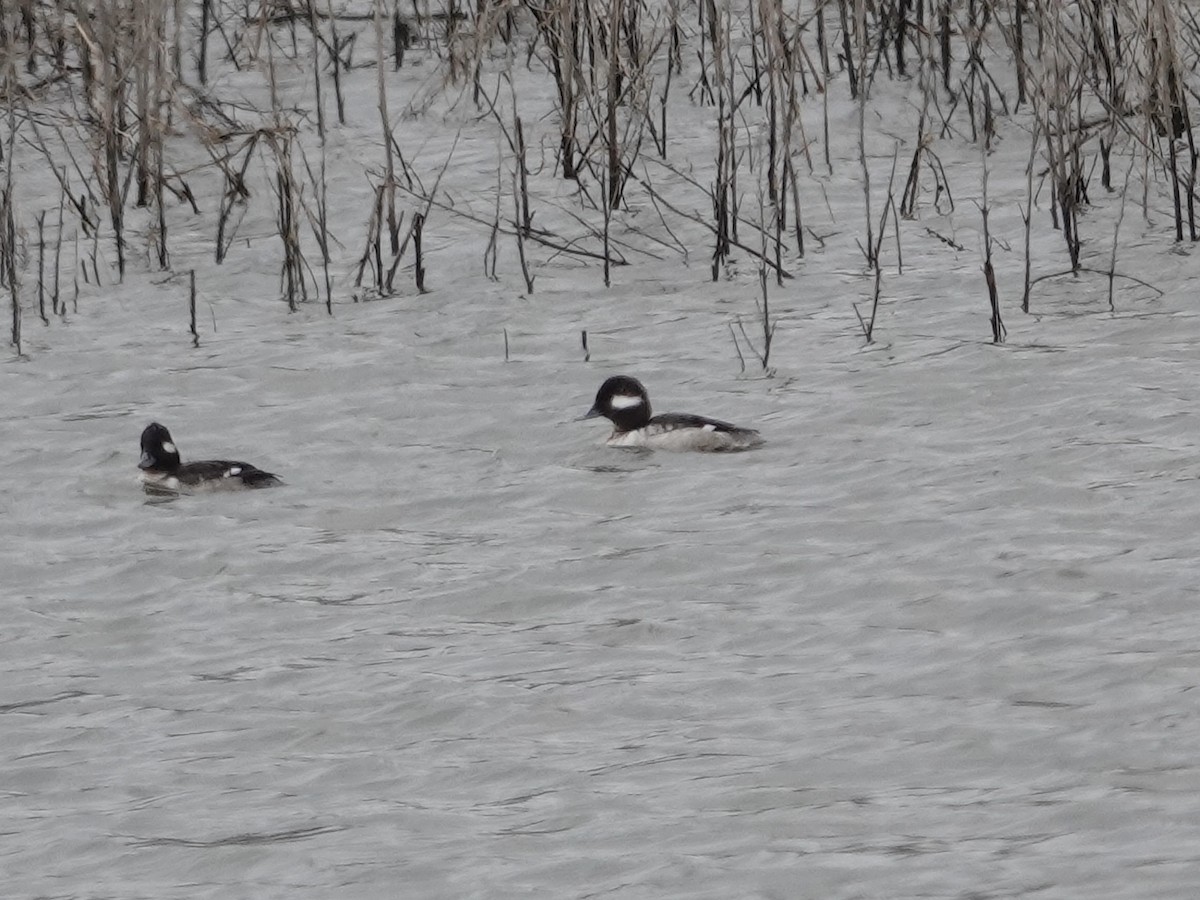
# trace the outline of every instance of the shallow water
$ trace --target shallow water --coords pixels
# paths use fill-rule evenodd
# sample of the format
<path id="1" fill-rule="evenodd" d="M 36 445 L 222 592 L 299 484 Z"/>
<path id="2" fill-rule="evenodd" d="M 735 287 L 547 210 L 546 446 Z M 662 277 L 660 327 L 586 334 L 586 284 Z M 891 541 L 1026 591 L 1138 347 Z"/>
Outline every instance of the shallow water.
<path id="1" fill-rule="evenodd" d="M 0 655 L 0 775 L 6 815 L 0 861 L 8 898 L 449 897 L 795 898 L 958 897 L 1144 898 L 1192 896 L 1200 853 L 1195 528 L 1199 516 L 1193 370 L 1200 320 L 1171 298 L 1132 314 L 1018 319 L 1004 348 L 937 337 L 968 331 L 923 319 L 921 334 L 889 320 L 889 342 L 861 350 L 844 312 L 782 310 L 777 377 L 739 380 L 723 318 L 692 312 L 713 301 L 702 286 L 671 305 L 616 291 L 603 306 L 569 293 L 536 300 L 420 298 L 343 307 L 335 318 L 228 300 L 198 350 L 148 286 L 117 308 L 87 310 L 3 369 L 3 651 Z M 767 447 L 737 456 L 637 454 L 602 447 L 603 426 L 576 422 L 606 374 L 639 374 L 659 410 L 702 412 L 762 428 Z M 232 455 L 284 476 L 282 490 L 153 501 L 136 486 L 137 436 L 152 418 L 170 426 L 185 458 Z M 589 327 L 592 362 L 582 362 L 578 330 Z"/>

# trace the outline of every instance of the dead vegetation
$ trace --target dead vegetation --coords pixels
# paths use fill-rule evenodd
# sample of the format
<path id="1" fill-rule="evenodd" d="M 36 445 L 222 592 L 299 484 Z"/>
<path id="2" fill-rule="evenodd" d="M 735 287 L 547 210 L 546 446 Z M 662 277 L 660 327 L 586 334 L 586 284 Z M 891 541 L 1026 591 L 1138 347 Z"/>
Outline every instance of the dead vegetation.
<path id="1" fill-rule="evenodd" d="M 860 253 L 861 288 L 847 299 L 870 343 L 889 292 L 902 278 L 903 241 L 922 240 L 950 260 L 964 248 L 961 231 L 977 233 L 984 279 L 963 279 L 962 292 L 988 314 L 992 341 L 1004 340 L 1001 303 L 1020 294 L 1022 311 L 1036 310 L 1035 287 L 1053 278 L 1102 274 L 1111 287 L 1123 275 L 1117 229 L 1133 206 L 1150 226 L 1168 210 L 1176 242 L 1197 240 L 1193 70 L 1200 56 L 1200 21 L 1184 6 L 1164 0 L 1100 0 L 1067 6 L 1051 0 L 750 0 L 523 0 L 519 2 L 230 0 L 18 0 L 0 7 L 0 280 L 11 307 L 11 342 L 20 353 L 22 314 L 34 310 L 47 325 L 68 311 L 60 288 L 123 280 L 130 267 L 170 271 L 180 247 L 177 229 L 209 235 L 213 265 L 223 265 L 242 239 L 279 268 L 279 299 L 293 309 L 321 298 L 330 313 L 339 302 L 436 290 L 445 258 L 429 253 L 439 233 L 478 234 L 487 277 L 531 294 L 539 271 L 564 263 L 597 270 L 597 285 L 609 285 L 619 267 L 668 258 L 706 257 L 709 278 L 734 284 L 759 325 L 749 332 L 735 314 L 735 337 L 767 371 L 780 310 L 805 303 L 804 276 L 812 255 L 836 253 L 805 224 L 816 207 Z M 430 118 L 437 107 L 440 127 L 492 131 L 497 149 L 491 195 L 463 197 L 453 156 L 433 159 L 407 125 Z M 351 127 L 361 144 L 369 112 L 346 99 L 374 94 L 375 138 L 330 170 L 328 144 Z M 1022 199 L 989 196 L 999 146 L 1028 142 L 1028 149 L 1003 157 L 1028 187 Z M 1025 239 L 1007 243 L 995 234 L 995 216 L 1006 201 L 1019 209 Z M 59 186 L 53 197 L 22 190 L 23 173 L 37 169 Z M 855 136 L 831 120 L 831 98 L 856 111 Z M 858 183 L 860 202 L 827 195 L 835 177 Z M 1004 290 L 1000 252 L 1024 278 L 1021 289 Z M 977 197 L 973 223 L 955 220 L 956 197 Z M 525 87 L 545 83 L 554 108 L 534 108 Z M 370 203 L 329 188 L 354 182 L 369 184 Z M 269 223 L 274 246 L 249 224 Z M 1089 215 L 1101 203 L 1113 214 Z"/>

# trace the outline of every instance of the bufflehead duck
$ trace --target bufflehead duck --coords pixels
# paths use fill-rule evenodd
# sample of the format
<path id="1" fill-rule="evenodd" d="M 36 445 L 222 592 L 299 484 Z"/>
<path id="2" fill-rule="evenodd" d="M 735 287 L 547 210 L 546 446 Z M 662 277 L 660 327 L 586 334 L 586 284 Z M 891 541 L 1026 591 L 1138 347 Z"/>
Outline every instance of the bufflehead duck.
<path id="1" fill-rule="evenodd" d="M 139 463 L 143 485 L 150 492 L 180 492 L 247 489 L 274 486 L 282 483 L 276 476 L 244 462 L 220 460 L 209 460 L 181 464 L 179 453 L 167 428 L 158 423 L 153 423 L 145 428 L 141 436 L 141 458 Z"/>
<path id="2" fill-rule="evenodd" d="M 628 376 L 614 376 L 607 379 L 599 389 L 592 407 L 582 418 L 606 417 L 614 423 L 614 430 L 606 443 L 610 446 L 673 450 L 732 451 L 751 449 L 762 444 L 763 440 L 757 431 L 699 415 L 675 413 L 668 413 L 652 416 L 648 395 L 643 385 L 636 379 Z"/>

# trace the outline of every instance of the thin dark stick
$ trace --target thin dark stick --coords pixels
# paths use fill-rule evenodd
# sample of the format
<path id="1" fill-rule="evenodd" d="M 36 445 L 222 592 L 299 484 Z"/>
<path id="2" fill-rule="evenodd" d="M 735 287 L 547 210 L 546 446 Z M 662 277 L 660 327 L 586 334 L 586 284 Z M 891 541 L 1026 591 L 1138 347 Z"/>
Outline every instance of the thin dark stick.
<path id="1" fill-rule="evenodd" d="M 534 288 L 535 277 L 530 271 L 525 251 L 525 235 L 523 229 L 514 221 L 514 229 L 518 252 L 518 257 L 527 292 L 532 295 Z M 517 177 L 514 172 L 513 179 L 513 192 L 516 215 L 520 216 L 520 201 L 517 189 Z"/>
<path id="2" fill-rule="evenodd" d="M 198 348 L 199 344 L 196 316 L 196 286 L 195 269 L 189 271 L 189 304 L 190 332 L 192 335 L 194 348 Z"/>
<path id="3" fill-rule="evenodd" d="M 414 214 L 413 221 L 413 234 L 415 265 L 415 279 L 417 288 L 420 293 L 426 293 L 425 282 L 425 275 L 426 271 L 423 263 L 422 242 L 423 225 L 426 217 L 420 212 Z"/>
<path id="4" fill-rule="evenodd" d="M 327 5 L 330 33 L 330 43 L 328 47 L 331 55 L 332 70 L 339 125 L 346 125 L 344 96 L 341 87 L 341 62 L 338 33 L 336 26 L 336 20 L 332 13 L 332 0 L 327 0 Z"/>
<path id="5" fill-rule="evenodd" d="M 37 289 L 39 316 L 45 325 L 50 324 L 46 313 L 45 302 L 44 268 L 45 254 L 44 225 L 45 211 L 41 210 L 37 218 L 38 240 L 38 266 Z"/>
<path id="6" fill-rule="evenodd" d="M 200 44 L 198 56 L 198 76 L 201 85 L 207 85 L 207 51 L 212 0 L 202 0 L 200 34 Z"/>
<path id="7" fill-rule="evenodd" d="M 54 257 L 54 273 L 51 300 L 52 300 L 52 310 L 55 314 L 59 314 L 60 292 L 60 266 L 63 241 L 62 240 L 65 206 L 65 189 L 60 194 L 59 214 Z M 62 311 L 65 316 L 65 302 Z"/>

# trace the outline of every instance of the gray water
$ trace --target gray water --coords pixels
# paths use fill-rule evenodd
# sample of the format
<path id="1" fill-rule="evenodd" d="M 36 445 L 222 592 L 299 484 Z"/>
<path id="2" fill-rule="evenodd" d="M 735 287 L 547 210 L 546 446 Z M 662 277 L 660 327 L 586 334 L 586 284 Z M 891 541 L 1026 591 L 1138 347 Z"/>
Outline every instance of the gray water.
<path id="1" fill-rule="evenodd" d="M 1123 316 L 1067 314 L 1014 322 L 1006 348 L 957 338 L 987 332 L 980 316 L 886 323 L 882 342 L 864 350 L 846 309 L 782 309 L 774 379 L 740 377 L 726 327 L 705 287 L 670 301 L 614 290 L 603 304 L 551 288 L 535 300 L 413 298 L 290 316 L 265 302 L 222 302 L 198 349 L 189 348 L 181 313 L 146 290 L 48 329 L 26 324 L 30 358 L 3 362 L 0 685 L 0 866 L 6 898 L 776 898 L 1193 897 L 1200 879 L 1197 569 L 1196 319 L 1181 300 Z M 576 422 L 605 375 L 640 375 L 659 410 L 703 412 L 762 428 L 767 447 L 737 456 L 637 454 L 602 447 L 603 425 Z M 186 459 L 225 455 L 248 460 L 285 477 L 282 490 L 155 501 L 136 484 L 137 434 L 153 418 L 169 425 Z M 591 328 L 592 362 L 584 363 L 577 333 Z"/>

